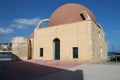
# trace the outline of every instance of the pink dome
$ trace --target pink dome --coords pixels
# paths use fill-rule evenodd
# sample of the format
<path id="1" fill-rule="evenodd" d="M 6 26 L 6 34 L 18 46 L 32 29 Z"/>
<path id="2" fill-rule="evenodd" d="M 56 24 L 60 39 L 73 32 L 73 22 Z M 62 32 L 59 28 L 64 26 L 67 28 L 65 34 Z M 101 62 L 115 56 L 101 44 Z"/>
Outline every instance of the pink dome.
<path id="1" fill-rule="evenodd" d="M 66 4 L 60 7 L 54 11 L 50 18 L 50 20 L 48 26 L 51 26 L 49 27 L 63 24 L 71 23 L 74 22 L 83 21 L 82 17 L 80 15 L 81 12 L 86 11 L 89 16 L 90 17 L 92 21 L 96 23 L 96 20 L 94 16 L 90 10 L 83 6 L 79 4 L 71 3 L 70 4 Z"/>

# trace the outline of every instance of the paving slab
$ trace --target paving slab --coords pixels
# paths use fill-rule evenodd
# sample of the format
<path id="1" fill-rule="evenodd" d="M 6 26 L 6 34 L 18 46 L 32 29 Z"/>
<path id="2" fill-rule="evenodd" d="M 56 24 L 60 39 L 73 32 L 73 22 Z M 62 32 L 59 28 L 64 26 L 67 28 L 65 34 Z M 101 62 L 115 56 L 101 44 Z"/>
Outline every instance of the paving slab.
<path id="1" fill-rule="evenodd" d="M 54 74 L 48 76 L 38 80 L 120 80 L 120 65 L 115 65 L 111 64 L 107 65 L 109 64 L 98 64 L 88 63 L 90 64 L 85 64 L 74 67 L 70 69 L 69 68 L 69 73 L 68 71 L 64 71 Z"/>
<path id="2" fill-rule="evenodd" d="M 120 80 L 120 75 L 119 77 L 120 71 L 120 63 L 113 63 L 104 62 L 106 63 L 101 62 L 97 63 L 91 63 L 83 64 L 75 62 L 71 62 L 55 61 L 48 60 L 46 61 L 32 60 L 28 60 L 30 61 L 22 61 L 12 62 L 10 61 L 0 62 L 0 80 Z"/>
<path id="3" fill-rule="evenodd" d="M 74 62 L 69 61 L 65 61 L 55 60 L 27 60 L 24 62 L 28 62 L 40 65 L 48 66 L 56 68 L 64 69 L 68 69 L 75 66 L 83 64 L 84 63 L 74 61 Z"/>
<path id="4" fill-rule="evenodd" d="M 1 79 L 0 80 L 35 80 L 40 79 L 49 75 L 50 75 L 63 71 L 68 71 L 70 70 L 66 70 L 69 68 L 80 64 L 81 63 L 64 62 L 51 60 L 47 61 L 34 60 L 31 60 L 27 61 L 5 61 L 2 63 L 0 63 L 0 71 L 1 77 L 0 77 Z"/>
<path id="5" fill-rule="evenodd" d="M 84 78 L 84 80 L 120 80 L 120 75 L 119 77 L 120 71 L 120 65 L 116 65 L 110 64 L 112 65 L 108 64 L 110 65 L 106 64 L 94 64 L 90 63 L 92 64 L 87 64 L 75 67 L 70 70 L 74 70 L 79 69 L 83 70 Z"/>
<path id="6" fill-rule="evenodd" d="M 4 70 L 3 72 L 4 68 L 4 62 L 0 61 L 0 80 L 3 80 L 3 74 Z"/>

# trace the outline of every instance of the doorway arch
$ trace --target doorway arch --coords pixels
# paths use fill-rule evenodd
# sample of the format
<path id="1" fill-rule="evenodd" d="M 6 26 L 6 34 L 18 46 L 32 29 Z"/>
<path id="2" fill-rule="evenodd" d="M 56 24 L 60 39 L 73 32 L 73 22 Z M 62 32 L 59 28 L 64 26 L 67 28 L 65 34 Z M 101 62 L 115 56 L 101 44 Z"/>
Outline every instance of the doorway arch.
<path id="1" fill-rule="evenodd" d="M 56 60 L 60 60 L 60 40 L 57 38 L 56 38 L 53 40 L 54 44 L 54 59 Z"/>

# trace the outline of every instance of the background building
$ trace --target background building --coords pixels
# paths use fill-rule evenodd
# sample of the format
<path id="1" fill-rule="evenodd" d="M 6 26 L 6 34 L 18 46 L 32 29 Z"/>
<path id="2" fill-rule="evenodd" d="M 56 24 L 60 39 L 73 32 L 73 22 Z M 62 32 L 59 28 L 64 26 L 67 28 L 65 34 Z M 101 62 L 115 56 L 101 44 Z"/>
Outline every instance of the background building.
<path id="1" fill-rule="evenodd" d="M 5 60 L 11 60 L 11 56 L 12 48 L 12 43 L 10 42 L 0 42 L 0 61 Z"/>

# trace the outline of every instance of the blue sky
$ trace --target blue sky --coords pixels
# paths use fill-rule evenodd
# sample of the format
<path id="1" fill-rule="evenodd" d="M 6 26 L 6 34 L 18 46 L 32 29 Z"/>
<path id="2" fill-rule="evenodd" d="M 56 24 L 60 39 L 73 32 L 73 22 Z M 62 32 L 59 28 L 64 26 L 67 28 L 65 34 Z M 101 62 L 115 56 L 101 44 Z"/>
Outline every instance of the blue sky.
<path id="1" fill-rule="evenodd" d="M 97 22 L 101 24 L 105 32 L 106 36 L 106 40 L 108 40 L 110 44 L 111 48 L 110 48 L 112 51 L 112 46 L 114 45 L 116 50 L 117 49 L 120 48 L 120 0 L 0 0 L 0 41 L 9 41 L 12 37 L 19 36 L 29 36 L 33 31 L 35 27 L 35 26 L 39 20 L 47 18 L 51 18 L 50 17 L 54 10 L 61 6 L 62 5 L 68 3 L 76 3 L 81 4 L 85 6 L 91 10 L 96 18 Z"/>

